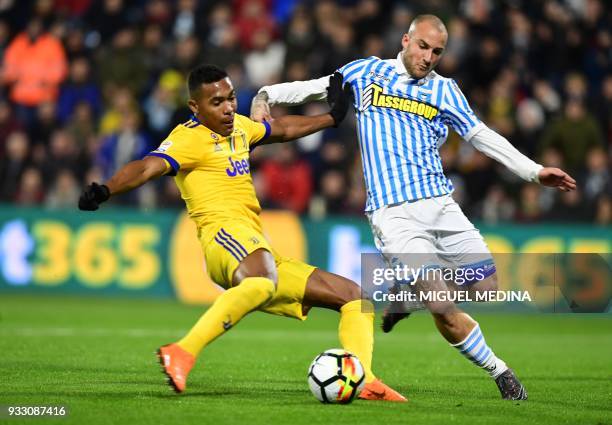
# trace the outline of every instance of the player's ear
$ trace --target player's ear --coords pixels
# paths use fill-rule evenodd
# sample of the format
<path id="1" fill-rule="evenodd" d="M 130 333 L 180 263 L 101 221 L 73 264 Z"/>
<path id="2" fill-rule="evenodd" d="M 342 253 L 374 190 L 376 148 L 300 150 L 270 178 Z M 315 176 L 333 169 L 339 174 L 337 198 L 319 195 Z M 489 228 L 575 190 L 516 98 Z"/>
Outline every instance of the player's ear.
<path id="1" fill-rule="evenodd" d="M 408 33 L 405 33 L 402 38 L 401 43 L 403 48 L 406 48 L 409 43 L 410 39 L 410 37 Z"/>
<path id="2" fill-rule="evenodd" d="M 188 105 L 193 114 L 197 114 L 199 109 L 198 106 L 197 102 L 193 99 L 189 99 L 188 101 Z"/>

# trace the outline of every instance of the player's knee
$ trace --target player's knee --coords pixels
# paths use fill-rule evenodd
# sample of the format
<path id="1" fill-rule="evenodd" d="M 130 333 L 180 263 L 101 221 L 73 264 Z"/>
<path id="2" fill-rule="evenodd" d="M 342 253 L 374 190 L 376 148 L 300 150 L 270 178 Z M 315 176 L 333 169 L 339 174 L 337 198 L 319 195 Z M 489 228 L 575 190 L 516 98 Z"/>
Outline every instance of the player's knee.
<path id="1" fill-rule="evenodd" d="M 261 249 L 252 253 L 242 261 L 234 273 L 233 281 L 234 285 L 238 284 L 247 278 L 254 277 L 260 277 L 270 279 L 276 288 L 278 281 L 278 274 L 274 258 L 270 252 Z"/>
<path id="2" fill-rule="evenodd" d="M 345 305 L 353 301 L 361 299 L 361 294 L 360 287 L 354 282 L 348 279 L 343 278 L 336 281 L 330 286 L 332 289 L 334 294 L 333 299 L 333 304 L 334 309 L 338 310 Z"/>
<path id="3" fill-rule="evenodd" d="M 355 282 L 351 281 L 347 281 L 344 288 L 343 293 L 343 299 L 344 303 L 346 303 L 360 299 L 361 299 L 361 290 L 359 286 Z"/>

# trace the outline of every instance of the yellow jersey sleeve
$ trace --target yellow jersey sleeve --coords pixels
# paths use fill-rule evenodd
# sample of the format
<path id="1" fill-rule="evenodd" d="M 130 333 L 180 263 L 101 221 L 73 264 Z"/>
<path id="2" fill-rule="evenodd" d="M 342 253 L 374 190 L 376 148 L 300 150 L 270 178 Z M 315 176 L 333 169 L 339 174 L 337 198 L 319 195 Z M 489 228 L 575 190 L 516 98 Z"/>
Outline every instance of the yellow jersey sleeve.
<path id="1" fill-rule="evenodd" d="M 202 157 L 201 144 L 197 144 L 197 139 L 194 135 L 192 130 L 181 125 L 174 129 L 166 139 L 162 142 L 158 148 L 148 154 L 148 156 L 155 156 L 163 158 L 172 168 L 171 172 L 167 173 L 169 175 L 176 175 L 179 170 L 189 170 L 195 168 L 198 164 Z"/>
<path id="2" fill-rule="evenodd" d="M 247 117 L 240 115 L 236 115 L 236 119 L 240 121 L 240 125 L 244 130 L 247 136 L 249 142 L 249 146 L 253 147 L 257 145 L 271 135 L 271 127 L 269 123 L 265 121 L 262 123 L 256 122 Z"/>

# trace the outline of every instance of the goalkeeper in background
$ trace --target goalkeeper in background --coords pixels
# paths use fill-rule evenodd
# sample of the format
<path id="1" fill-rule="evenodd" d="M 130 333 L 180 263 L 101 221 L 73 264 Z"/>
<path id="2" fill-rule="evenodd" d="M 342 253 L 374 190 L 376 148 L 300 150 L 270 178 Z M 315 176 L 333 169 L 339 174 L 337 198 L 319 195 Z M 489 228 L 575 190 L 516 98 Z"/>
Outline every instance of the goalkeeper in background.
<path id="1" fill-rule="evenodd" d="M 188 78 L 189 98 L 188 104 L 193 113 L 191 120 L 177 126 L 160 146 L 142 159 L 128 163 L 104 184 L 93 183 L 84 190 L 79 201 L 80 210 L 95 210 L 112 196 L 127 192 L 163 175 L 172 175 L 186 204 L 189 215 L 195 221 L 200 242 L 204 251 L 207 269 L 212 279 L 226 289 L 186 335 L 176 342 L 158 348 L 159 359 L 173 389 L 178 392 L 184 392 L 189 373 L 202 349 L 234 326 L 248 313 L 257 310 L 304 320 L 310 307 L 329 308 L 340 312 L 339 337 L 341 345 L 360 359 L 366 374 L 366 384 L 359 397 L 372 400 L 407 401 L 404 397 L 377 379 L 371 371 L 373 344 L 373 308 L 360 299 L 360 287 L 352 281 L 293 259 L 283 257 L 272 248 L 264 236 L 259 216 L 261 209 L 255 193 L 250 172 L 249 153 L 257 145 L 289 141 L 338 124 L 345 117 L 350 101 L 349 86 L 342 86 L 342 78 L 331 79 L 327 94 L 331 112 L 315 116 L 286 116 L 269 123 L 258 123 L 236 113 L 237 105 L 234 88 L 225 71 L 212 65 L 202 65 L 191 72 Z"/>

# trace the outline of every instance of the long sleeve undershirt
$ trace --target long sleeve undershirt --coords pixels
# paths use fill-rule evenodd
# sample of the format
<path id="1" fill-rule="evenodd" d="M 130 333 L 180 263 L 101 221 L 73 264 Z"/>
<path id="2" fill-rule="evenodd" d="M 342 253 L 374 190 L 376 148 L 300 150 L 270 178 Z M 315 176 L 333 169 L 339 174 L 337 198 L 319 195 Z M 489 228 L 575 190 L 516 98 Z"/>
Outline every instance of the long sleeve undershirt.
<path id="1" fill-rule="evenodd" d="M 481 123 L 471 134 L 467 135 L 467 141 L 484 154 L 504 165 L 516 175 L 527 181 L 538 182 L 538 173 L 543 167 L 521 153 L 505 138 Z M 262 87 L 258 92 L 266 92 L 268 96 L 268 104 L 273 105 L 297 105 L 313 101 L 325 100 L 327 94 L 326 89 L 329 84 L 329 75 L 315 80 L 291 82 Z"/>

